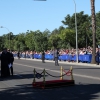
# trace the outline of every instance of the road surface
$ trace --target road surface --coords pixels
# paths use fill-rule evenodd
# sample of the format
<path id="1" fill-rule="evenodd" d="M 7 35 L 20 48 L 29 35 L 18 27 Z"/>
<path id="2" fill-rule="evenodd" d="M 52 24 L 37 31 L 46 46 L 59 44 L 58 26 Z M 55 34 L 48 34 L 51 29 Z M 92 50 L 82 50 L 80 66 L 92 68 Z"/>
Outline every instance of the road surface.
<path id="1" fill-rule="evenodd" d="M 50 62 L 42 63 L 41 61 L 31 60 L 19 60 L 15 59 L 14 64 L 14 76 L 10 76 L 9 78 L 3 78 L 5 79 L 0 78 L 0 100 L 100 100 L 100 70 L 99 66 L 84 66 L 83 64 L 79 65 L 75 64 L 70 64 L 60 63 L 60 66 L 56 66 L 55 67 L 54 62 Z M 34 68 L 35 68 L 37 72 L 41 73 L 44 70 L 42 69 L 46 69 L 47 72 L 54 76 L 60 76 L 60 69 L 61 65 L 67 72 L 69 70 L 72 65 L 73 69 L 73 73 L 75 82 L 75 86 L 61 87 L 57 88 L 45 89 L 36 89 L 32 87 L 33 77 L 33 72 Z M 56 80 L 60 78 L 61 77 L 52 77 L 47 75 L 46 78 L 46 80 Z M 64 76 L 64 79 L 70 79 L 70 76 Z M 36 79 L 36 81 L 41 81 L 44 79 L 42 78 L 40 79 Z"/>

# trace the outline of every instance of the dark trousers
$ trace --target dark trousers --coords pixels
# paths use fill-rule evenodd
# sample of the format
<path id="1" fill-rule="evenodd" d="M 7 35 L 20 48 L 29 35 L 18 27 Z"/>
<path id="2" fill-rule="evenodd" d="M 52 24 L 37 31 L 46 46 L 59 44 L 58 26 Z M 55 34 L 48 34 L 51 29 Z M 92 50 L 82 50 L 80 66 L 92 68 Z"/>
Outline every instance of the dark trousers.
<path id="1" fill-rule="evenodd" d="M 17 58 L 20 59 L 20 57 Z M 26 57 L 25 56 L 25 58 L 26 58 Z"/>
<path id="2" fill-rule="evenodd" d="M 42 58 L 42 63 L 45 63 L 45 59 Z"/>
<path id="3" fill-rule="evenodd" d="M 9 70 L 10 70 L 11 75 L 13 76 L 13 63 L 11 63 L 12 65 Z"/>
<path id="4" fill-rule="evenodd" d="M 1 77 L 6 77 L 10 76 L 10 72 L 8 66 L 1 66 L 4 68 L 1 68 Z"/>
<path id="5" fill-rule="evenodd" d="M 59 66 L 58 61 L 58 57 L 55 57 L 55 66 Z"/>
<path id="6" fill-rule="evenodd" d="M 13 75 L 13 67 L 12 65 L 10 69 L 11 71 L 11 75 Z"/>
<path id="7" fill-rule="evenodd" d="M 42 63 L 45 63 L 45 55 L 42 55 L 42 59 L 41 57 L 42 60 Z"/>
<path id="8" fill-rule="evenodd" d="M 97 65 L 99 65 L 99 56 L 98 55 L 97 60 L 98 58 Z"/>

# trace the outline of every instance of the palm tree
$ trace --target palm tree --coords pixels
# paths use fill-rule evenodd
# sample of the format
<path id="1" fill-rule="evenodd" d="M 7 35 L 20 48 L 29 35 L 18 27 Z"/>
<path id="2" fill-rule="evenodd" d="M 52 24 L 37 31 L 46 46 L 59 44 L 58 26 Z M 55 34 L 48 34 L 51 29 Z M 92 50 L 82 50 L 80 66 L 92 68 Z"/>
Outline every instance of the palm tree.
<path id="1" fill-rule="evenodd" d="M 96 27 L 95 14 L 95 0 L 90 0 L 91 4 L 91 13 L 92 23 L 92 27 L 93 41 L 93 47 L 92 58 L 92 62 L 90 63 L 95 64 L 95 60 L 96 46 Z"/>

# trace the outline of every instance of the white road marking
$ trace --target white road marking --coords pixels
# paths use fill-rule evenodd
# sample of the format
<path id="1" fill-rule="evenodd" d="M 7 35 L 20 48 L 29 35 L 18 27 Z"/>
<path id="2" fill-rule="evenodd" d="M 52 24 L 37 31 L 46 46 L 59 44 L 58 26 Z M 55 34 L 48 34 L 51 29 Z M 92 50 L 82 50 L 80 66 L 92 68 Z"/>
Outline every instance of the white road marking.
<path id="1" fill-rule="evenodd" d="M 100 78 L 98 77 L 90 76 L 86 75 L 74 74 L 72 75 L 76 76 L 86 78 L 97 80 L 100 80 Z M 43 70 L 44 68 L 43 68 L 32 66 L 21 64 L 15 63 L 13 64 L 24 66 L 32 68 L 41 69 Z M 45 70 L 48 70 L 53 72 L 60 73 L 60 71 L 57 71 L 49 69 L 46 68 Z"/>

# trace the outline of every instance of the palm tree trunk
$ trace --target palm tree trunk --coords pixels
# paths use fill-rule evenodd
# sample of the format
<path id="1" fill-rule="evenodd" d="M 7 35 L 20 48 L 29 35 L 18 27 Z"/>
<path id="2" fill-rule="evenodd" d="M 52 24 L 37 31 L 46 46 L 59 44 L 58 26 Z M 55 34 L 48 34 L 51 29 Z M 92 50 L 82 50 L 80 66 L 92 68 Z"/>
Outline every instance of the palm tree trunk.
<path id="1" fill-rule="evenodd" d="M 95 59 L 96 47 L 96 27 L 95 14 L 95 0 L 90 0 L 91 4 L 91 13 L 92 23 L 92 27 L 93 41 L 93 45 L 92 58 L 92 62 L 90 63 L 95 64 L 96 63 Z"/>

